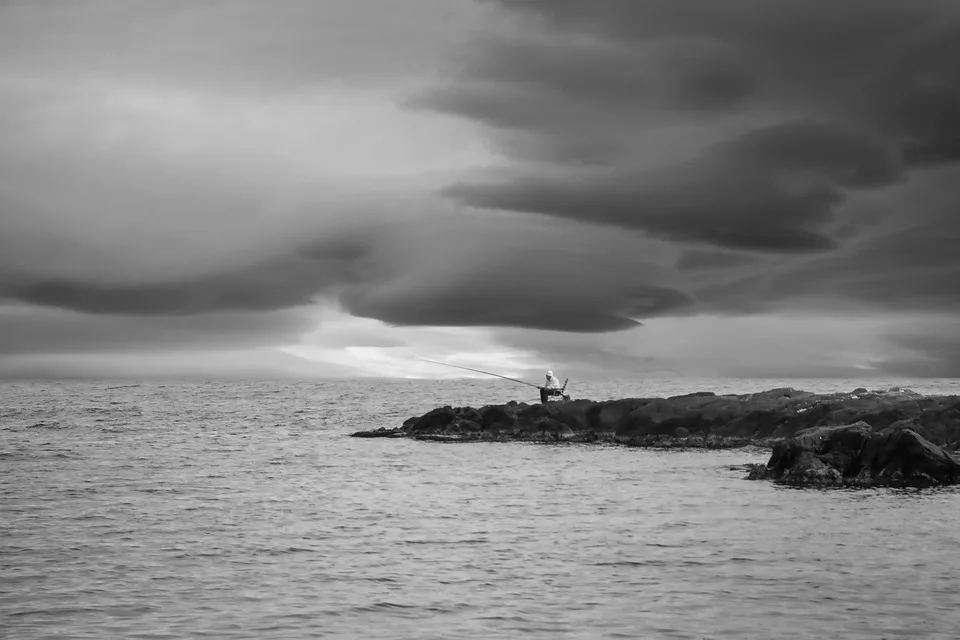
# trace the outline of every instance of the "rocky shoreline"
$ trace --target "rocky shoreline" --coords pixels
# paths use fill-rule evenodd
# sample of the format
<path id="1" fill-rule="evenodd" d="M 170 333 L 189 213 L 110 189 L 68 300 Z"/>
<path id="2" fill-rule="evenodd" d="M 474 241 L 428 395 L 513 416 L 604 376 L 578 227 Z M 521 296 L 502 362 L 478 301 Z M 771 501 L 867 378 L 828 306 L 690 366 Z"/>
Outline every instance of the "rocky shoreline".
<path id="1" fill-rule="evenodd" d="M 931 485 L 960 483 L 960 463 L 946 451 L 960 449 L 960 396 L 925 396 L 905 389 L 869 390 L 860 387 L 848 393 L 816 394 L 786 387 L 752 394 L 725 395 L 703 392 L 665 398 L 637 398 L 603 401 L 575 400 L 542 404 L 511 403 L 479 407 L 440 407 L 420 416 L 411 417 L 397 428 L 355 432 L 351 436 L 371 438 L 404 438 L 448 442 L 504 441 L 609 443 L 636 447 L 722 449 L 758 446 L 774 450 L 769 463 L 752 469 L 748 477 L 792 484 L 869 486 L 879 484 Z"/>

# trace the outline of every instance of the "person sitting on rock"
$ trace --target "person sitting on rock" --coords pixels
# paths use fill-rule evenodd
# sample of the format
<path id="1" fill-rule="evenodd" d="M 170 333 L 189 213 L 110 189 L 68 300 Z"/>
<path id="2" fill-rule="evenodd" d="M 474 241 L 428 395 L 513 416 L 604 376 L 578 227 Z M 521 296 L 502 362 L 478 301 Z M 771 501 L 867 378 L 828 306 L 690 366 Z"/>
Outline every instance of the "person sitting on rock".
<path id="1" fill-rule="evenodd" d="M 546 384 L 540 388 L 541 403 L 547 403 L 549 396 L 555 396 L 562 395 L 561 385 L 558 379 L 554 376 L 552 371 L 546 371 Z"/>

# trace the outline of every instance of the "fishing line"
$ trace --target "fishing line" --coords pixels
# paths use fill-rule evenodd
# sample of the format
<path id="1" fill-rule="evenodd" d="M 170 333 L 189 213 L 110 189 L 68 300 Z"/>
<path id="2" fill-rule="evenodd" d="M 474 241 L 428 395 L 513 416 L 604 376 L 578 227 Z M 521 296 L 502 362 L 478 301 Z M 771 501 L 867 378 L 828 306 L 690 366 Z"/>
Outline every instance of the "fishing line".
<path id="1" fill-rule="evenodd" d="M 421 358 L 416 358 L 422 361 L 445 366 L 461 369 L 494 376 L 522 384 L 540 389 L 540 386 L 525 381 L 519 380 L 498 374 L 468 367 L 450 364 Z"/>

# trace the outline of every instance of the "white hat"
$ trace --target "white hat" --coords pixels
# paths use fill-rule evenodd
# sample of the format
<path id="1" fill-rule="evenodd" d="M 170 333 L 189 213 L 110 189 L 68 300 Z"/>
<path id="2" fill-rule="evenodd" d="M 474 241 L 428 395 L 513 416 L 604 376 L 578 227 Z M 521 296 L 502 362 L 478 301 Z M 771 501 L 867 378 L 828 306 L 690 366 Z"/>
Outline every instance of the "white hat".
<path id="1" fill-rule="evenodd" d="M 553 372 L 551 371 L 547 371 L 546 374 L 548 376 L 553 376 Z"/>

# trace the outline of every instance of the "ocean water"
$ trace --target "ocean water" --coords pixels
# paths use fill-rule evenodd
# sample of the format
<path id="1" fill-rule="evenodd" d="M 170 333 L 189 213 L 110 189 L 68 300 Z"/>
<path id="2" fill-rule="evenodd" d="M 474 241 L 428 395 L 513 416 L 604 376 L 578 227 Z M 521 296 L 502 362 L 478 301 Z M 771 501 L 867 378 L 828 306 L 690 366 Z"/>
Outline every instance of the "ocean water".
<path id="1" fill-rule="evenodd" d="M 0 391 L 0 637 L 22 640 L 38 638 L 580 638 L 801 639 L 960 638 L 960 490 L 798 490 L 745 480 L 737 465 L 767 460 L 765 451 L 657 451 L 595 445 L 461 444 L 348 438 L 351 431 L 392 425 L 437 406 L 533 399 L 525 388 L 498 380 L 410 381 L 312 382 L 6 382 Z M 591 382 L 570 388 L 575 398 L 665 395 L 692 391 L 747 392 L 782 386 L 827 391 L 906 386 L 926 393 L 960 393 L 960 380 L 832 381 L 824 380 L 652 381 Z"/>

